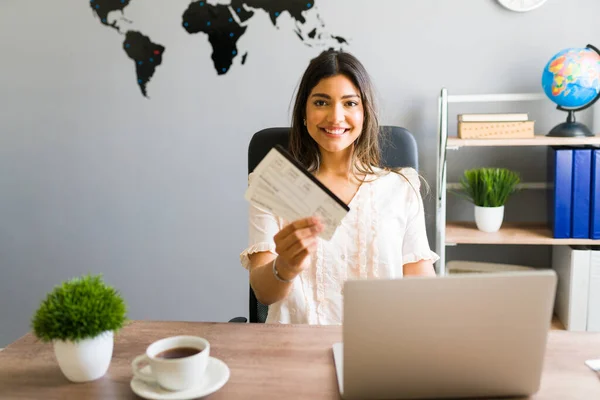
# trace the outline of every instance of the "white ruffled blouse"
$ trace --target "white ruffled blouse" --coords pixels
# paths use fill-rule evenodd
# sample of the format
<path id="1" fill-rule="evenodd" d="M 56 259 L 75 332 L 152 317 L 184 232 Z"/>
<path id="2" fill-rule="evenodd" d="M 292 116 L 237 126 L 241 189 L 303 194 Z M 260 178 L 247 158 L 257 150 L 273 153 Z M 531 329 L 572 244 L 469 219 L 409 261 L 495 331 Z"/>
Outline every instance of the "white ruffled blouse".
<path id="1" fill-rule="evenodd" d="M 425 260 L 437 261 L 440 257 L 430 250 L 426 230 L 422 198 L 419 192 L 420 182 L 417 172 L 411 168 L 403 168 L 401 174 L 383 172 L 382 176 L 368 178 L 359 188 L 349 205 L 350 210 L 329 242 L 318 238 L 317 252 L 310 260 L 310 266 L 295 279 L 289 295 L 284 299 L 270 306 L 266 323 L 316 324 L 320 325 L 341 324 L 343 308 L 343 284 L 346 279 L 402 278 L 404 264 Z M 274 237 L 289 222 L 250 204 L 249 217 L 249 247 L 240 254 L 241 264 L 248 269 L 250 265 L 248 255 L 266 250 L 276 255 Z"/>

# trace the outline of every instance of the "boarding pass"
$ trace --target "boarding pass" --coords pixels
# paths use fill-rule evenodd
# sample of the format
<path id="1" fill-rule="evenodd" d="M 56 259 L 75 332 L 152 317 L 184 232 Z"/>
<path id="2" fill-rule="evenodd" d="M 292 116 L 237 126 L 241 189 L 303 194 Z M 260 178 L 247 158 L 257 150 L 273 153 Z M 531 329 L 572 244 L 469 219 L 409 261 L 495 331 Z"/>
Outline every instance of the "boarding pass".
<path id="1" fill-rule="evenodd" d="M 330 240 L 344 217 L 349 211 L 349 207 L 301 165 L 282 147 L 282 146 L 277 145 L 268 153 L 253 171 L 253 178 L 246 191 L 245 197 L 251 204 L 268 211 L 288 222 L 312 216 L 318 216 L 323 224 L 325 229 L 318 235 L 325 240 Z"/>

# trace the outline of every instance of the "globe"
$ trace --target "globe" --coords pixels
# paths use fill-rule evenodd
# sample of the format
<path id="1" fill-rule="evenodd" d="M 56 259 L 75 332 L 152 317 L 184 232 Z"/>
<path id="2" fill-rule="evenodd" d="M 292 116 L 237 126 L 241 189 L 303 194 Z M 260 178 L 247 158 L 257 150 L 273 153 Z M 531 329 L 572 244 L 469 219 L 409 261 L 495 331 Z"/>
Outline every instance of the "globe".
<path id="1" fill-rule="evenodd" d="M 575 121 L 574 112 L 588 108 L 600 98 L 600 52 L 594 46 L 588 45 L 584 48 L 568 48 L 557 53 L 547 62 L 542 75 L 542 87 L 547 97 L 556 104 L 558 109 L 568 112 L 567 122 L 555 127 L 547 136 L 594 136 L 586 126 Z"/>
<path id="2" fill-rule="evenodd" d="M 545 67 L 542 77 L 542 84 L 545 94 L 555 103 L 564 108 L 579 108 L 584 106 L 595 99 L 600 92 L 600 54 L 589 48 L 570 48 L 561 51 L 552 57 Z"/>

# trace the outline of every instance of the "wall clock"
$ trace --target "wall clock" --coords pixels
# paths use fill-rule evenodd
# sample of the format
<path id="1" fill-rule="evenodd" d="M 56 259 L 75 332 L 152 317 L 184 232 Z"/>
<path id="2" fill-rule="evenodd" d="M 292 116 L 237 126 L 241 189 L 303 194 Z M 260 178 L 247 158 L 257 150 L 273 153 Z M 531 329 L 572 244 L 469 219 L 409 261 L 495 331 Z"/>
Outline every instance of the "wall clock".
<path id="1" fill-rule="evenodd" d="M 547 0 L 497 0 L 501 5 L 510 10 L 518 12 L 524 12 L 531 11 L 543 5 Z"/>

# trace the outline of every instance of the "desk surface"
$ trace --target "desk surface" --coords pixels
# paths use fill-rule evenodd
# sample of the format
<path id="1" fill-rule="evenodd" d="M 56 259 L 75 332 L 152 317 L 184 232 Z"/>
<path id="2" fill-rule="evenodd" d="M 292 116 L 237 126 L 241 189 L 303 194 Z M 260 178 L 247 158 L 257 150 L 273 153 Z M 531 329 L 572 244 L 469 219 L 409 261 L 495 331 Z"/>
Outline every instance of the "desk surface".
<path id="1" fill-rule="evenodd" d="M 130 364 L 136 355 L 142 354 L 151 342 L 167 336 L 188 334 L 206 337 L 211 343 L 211 354 L 227 363 L 231 371 L 231 377 L 224 387 L 208 398 L 213 399 L 245 399 L 250 398 L 271 399 L 339 399 L 331 346 L 342 339 L 342 331 L 340 326 L 304 326 L 222 323 L 133 321 L 116 336 L 112 362 L 106 376 L 96 381 L 85 383 L 70 383 L 63 376 L 54 358 L 52 346 L 38 341 L 29 333 L 0 352 L 0 397 L 14 399 L 84 399 L 138 399 L 130 388 L 131 373 Z M 562 330 L 552 330 L 549 335 L 545 366 L 541 390 L 532 398 L 536 400 L 559 399 L 600 399 L 600 380 L 584 363 L 585 359 L 600 358 L 600 334 L 567 332 Z"/>

